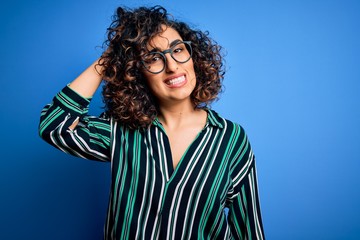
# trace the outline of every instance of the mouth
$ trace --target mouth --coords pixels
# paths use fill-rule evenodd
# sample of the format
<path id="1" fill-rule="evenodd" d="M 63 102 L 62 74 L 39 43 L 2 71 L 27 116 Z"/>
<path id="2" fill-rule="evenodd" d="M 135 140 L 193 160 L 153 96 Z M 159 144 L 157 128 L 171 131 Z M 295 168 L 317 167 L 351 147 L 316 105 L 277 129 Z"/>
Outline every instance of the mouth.
<path id="1" fill-rule="evenodd" d="M 186 82 L 186 80 L 185 75 L 183 75 L 173 78 L 168 79 L 164 81 L 166 85 L 167 84 L 170 87 L 179 87 L 185 84 Z"/>

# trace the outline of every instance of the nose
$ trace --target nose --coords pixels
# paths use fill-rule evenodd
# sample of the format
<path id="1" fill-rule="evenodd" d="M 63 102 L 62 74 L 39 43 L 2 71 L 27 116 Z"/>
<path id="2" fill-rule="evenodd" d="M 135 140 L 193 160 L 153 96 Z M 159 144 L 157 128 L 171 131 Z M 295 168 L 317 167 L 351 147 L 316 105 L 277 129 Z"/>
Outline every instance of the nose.
<path id="1" fill-rule="evenodd" d="M 165 70 L 167 72 L 175 72 L 177 70 L 178 66 L 178 62 L 177 62 L 171 57 L 170 53 L 166 54 L 165 55 L 166 59 L 166 63 Z"/>

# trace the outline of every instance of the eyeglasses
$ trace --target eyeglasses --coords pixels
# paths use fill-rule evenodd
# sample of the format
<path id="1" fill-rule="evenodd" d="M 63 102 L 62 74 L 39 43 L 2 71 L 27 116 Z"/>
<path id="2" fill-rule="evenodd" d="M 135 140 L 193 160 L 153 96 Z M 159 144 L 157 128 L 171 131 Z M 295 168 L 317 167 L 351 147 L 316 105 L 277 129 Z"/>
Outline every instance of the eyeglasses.
<path id="1" fill-rule="evenodd" d="M 191 41 L 179 41 L 174 45 L 170 48 L 161 52 L 150 52 L 146 54 L 142 57 L 142 61 L 141 61 L 146 70 L 154 74 L 160 73 L 161 72 L 165 69 L 166 63 L 166 59 L 165 55 L 166 53 L 170 53 L 170 55 L 176 62 L 180 63 L 184 63 L 188 61 L 189 61 L 192 56 L 192 54 Z"/>

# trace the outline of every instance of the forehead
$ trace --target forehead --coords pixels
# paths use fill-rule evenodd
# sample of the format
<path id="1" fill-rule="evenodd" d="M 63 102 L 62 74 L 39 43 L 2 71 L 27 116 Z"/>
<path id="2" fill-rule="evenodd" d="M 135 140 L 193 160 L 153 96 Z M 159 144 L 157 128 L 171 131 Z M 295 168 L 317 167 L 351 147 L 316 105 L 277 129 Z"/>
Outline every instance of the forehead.
<path id="1" fill-rule="evenodd" d="M 163 26 L 163 31 L 157 35 L 155 36 L 148 42 L 147 46 L 148 50 L 151 50 L 155 48 L 157 49 L 164 50 L 168 48 L 173 41 L 178 40 L 183 40 L 180 35 L 176 30 L 172 28 L 167 26 Z"/>

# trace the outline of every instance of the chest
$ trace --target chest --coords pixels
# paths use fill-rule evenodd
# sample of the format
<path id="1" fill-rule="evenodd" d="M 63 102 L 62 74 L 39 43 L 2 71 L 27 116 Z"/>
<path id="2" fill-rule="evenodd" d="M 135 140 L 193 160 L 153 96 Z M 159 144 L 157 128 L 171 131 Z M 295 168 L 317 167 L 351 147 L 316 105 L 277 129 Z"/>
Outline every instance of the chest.
<path id="1" fill-rule="evenodd" d="M 198 230 L 202 227 L 193 225 L 209 220 L 210 224 L 223 215 L 223 209 L 232 188 L 230 174 L 231 159 L 233 155 L 224 139 L 226 135 L 220 130 L 210 127 L 205 129 L 198 134 L 187 139 L 190 142 L 176 167 L 173 167 L 171 146 L 170 142 L 176 143 L 178 139 L 171 137 L 159 128 L 155 128 L 144 133 L 125 133 L 116 135 L 112 145 L 112 192 L 110 206 L 116 216 L 130 216 L 134 211 L 140 219 L 146 219 L 146 216 L 150 216 L 154 223 L 151 227 L 161 222 L 161 232 L 167 232 L 167 226 L 178 226 L 187 229 L 182 220 L 187 219 L 190 226 Z"/>
<path id="2" fill-rule="evenodd" d="M 215 172 L 222 171 L 228 171 L 228 165 L 231 161 L 232 155 L 227 146 L 227 142 L 221 130 L 208 127 L 199 132 L 192 131 L 180 133 L 175 132 L 167 133 L 159 128 L 153 128 L 143 133 L 125 133 L 116 135 L 113 141 L 112 148 L 112 165 L 113 174 L 125 171 L 131 170 L 131 174 L 143 175 L 144 179 L 149 177 L 149 171 L 161 178 L 166 182 L 176 178 L 181 178 L 185 175 L 191 175 L 195 176 L 203 174 L 207 171 Z"/>
<path id="3" fill-rule="evenodd" d="M 165 147 L 169 148 L 169 149 L 171 157 L 171 161 L 174 169 L 176 168 L 179 163 L 186 154 L 188 148 L 190 148 L 193 143 L 200 134 L 201 136 L 201 130 L 200 128 L 198 129 L 185 129 L 181 131 L 167 131 L 166 137 L 168 141 L 167 142 L 168 146 Z"/>

